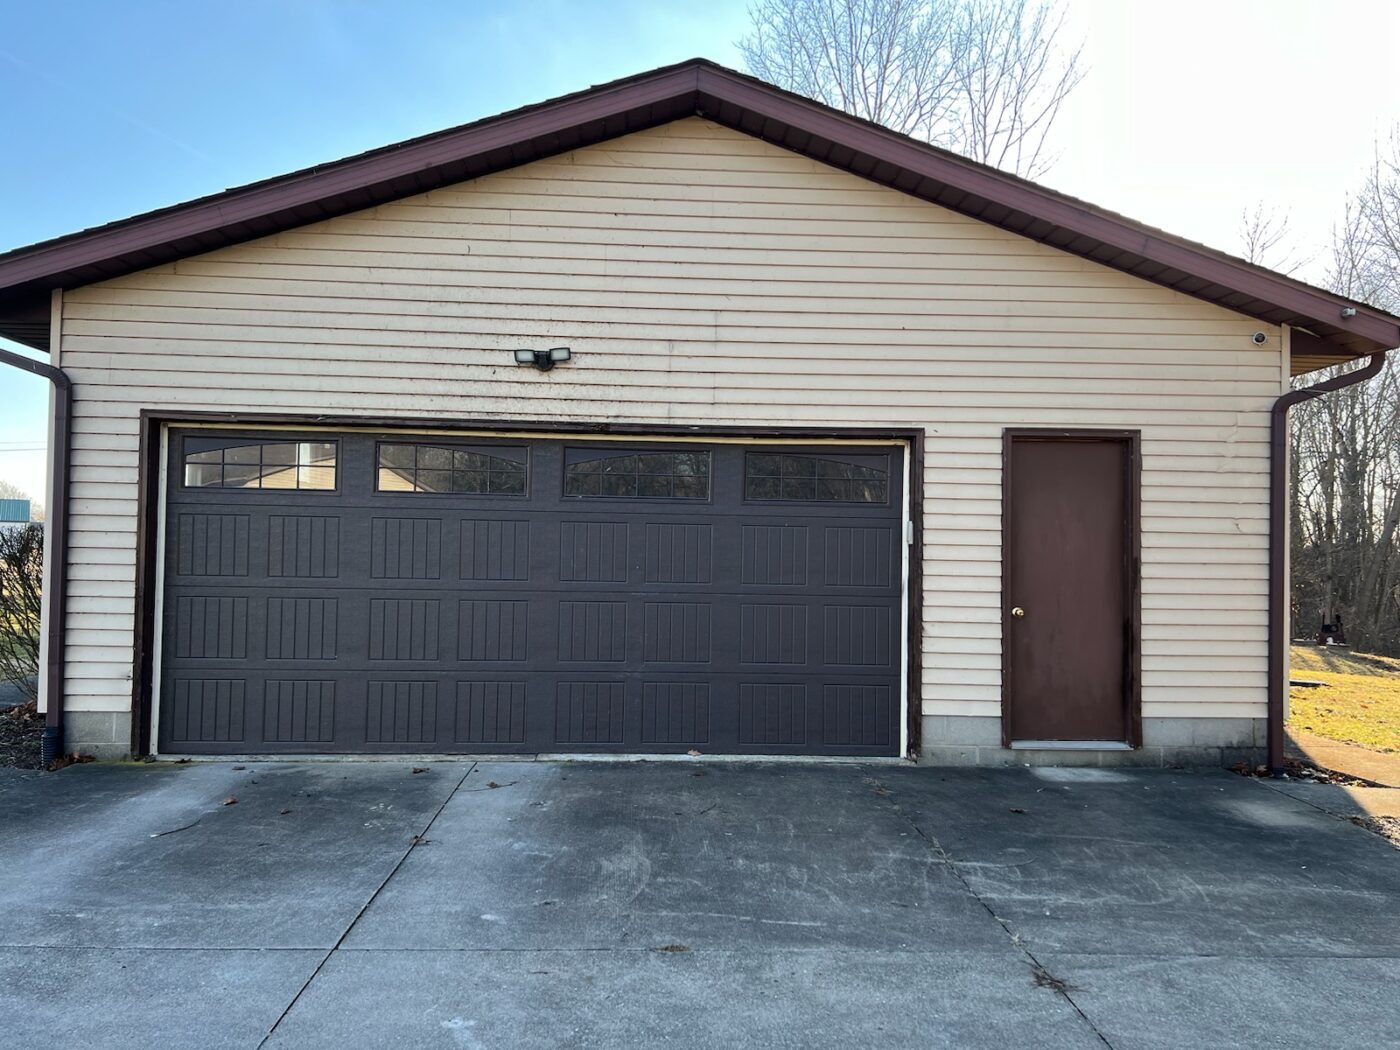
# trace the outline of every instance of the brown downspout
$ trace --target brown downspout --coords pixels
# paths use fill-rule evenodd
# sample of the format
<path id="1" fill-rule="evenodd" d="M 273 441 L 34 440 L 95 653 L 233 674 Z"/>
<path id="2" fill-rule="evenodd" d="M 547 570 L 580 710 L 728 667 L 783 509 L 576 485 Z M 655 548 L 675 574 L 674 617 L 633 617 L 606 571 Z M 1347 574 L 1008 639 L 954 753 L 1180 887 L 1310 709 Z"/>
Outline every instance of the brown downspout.
<path id="1" fill-rule="evenodd" d="M 44 628 L 47 645 L 45 673 L 46 689 L 46 721 L 41 744 L 42 762 L 46 767 L 62 755 L 64 744 L 64 639 L 67 598 L 67 568 L 68 482 L 71 435 L 72 383 L 60 368 L 0 348 L 0 362 L 46 378 L 54 385 L 56 397 L 52 439 L 51 503 L 47 510 L 47 543 L 51 568 L 49 614 Z"/>
<path id="2" fill-rule="evenodd" d="M 1269 549 L 1269 652 L 1267 727 L 1267 761 L 1273 777 L 1284 774 L 1284 700 L 1287 683 L 1284 658 L 1286 650 L 1290 584 L 1286 574 L 1287 554 L 1285 547 L 1289 506 L 1287 458 L 1289 432 L 1288 412 L 1293 405 L 1320 397 L 1327 393 L 1367 381 L 1380 373 L 1388 351 L 1382 350 L 1373 354 L 1364 366 L 1305 388 L 1290 390 L 1274 402 L 1271 421 L 1271 463 Z"/>

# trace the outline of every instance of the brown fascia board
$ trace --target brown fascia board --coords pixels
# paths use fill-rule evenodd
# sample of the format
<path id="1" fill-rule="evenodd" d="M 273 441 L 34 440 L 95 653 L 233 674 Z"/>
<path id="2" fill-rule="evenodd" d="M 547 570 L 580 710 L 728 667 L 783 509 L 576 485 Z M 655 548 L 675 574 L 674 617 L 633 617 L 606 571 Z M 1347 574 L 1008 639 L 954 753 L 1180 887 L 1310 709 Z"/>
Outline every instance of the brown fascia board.
<path id="1" fill-rule="evenodd" d="M 435 170 L 501 151 L 508 153 L 531 141 L 576 130 L 648 106 L 681 101 L 692 114 L 697 71 L 684 65 L 638 80 L 623 81 L 321 166 L 241 187 L 0 255 L 0 295 L 35 282 L 42 282 L 88 266 L 100 266 L 127 254 L 163 247 L 184 238 L 195 237 L 299 209 L 320 207 L 319 215 L 298 217 L 278 230 L 309 223 L 339 212 L 335 200 L 345 194 L 363 194 L 402 178 L 419 176 L 412 186 L 380 198 L 386 200 L 416 194 L 440 182 L 431 175 Z M 380 202 L 371 198 L 363 207 Z M 599 134 L 594 141 L 613 136 Z M 187 254 L 210 249 L 207 245 Z"/>
<path id="2" fill-rule="evenodd" d="M 952 154 L 698 58 L 456 128 L 0 255 L 0 305 L 0 333 L 20 335 L 15 305 L 34 306 L 53 287 L 75 287 L 468 179 L 691 115 L 699 115 L 796 152 L 1042 242 L 1271 323 L 1307 326 L 1339 361 L 1400 345 L 1400 319 Z"/>

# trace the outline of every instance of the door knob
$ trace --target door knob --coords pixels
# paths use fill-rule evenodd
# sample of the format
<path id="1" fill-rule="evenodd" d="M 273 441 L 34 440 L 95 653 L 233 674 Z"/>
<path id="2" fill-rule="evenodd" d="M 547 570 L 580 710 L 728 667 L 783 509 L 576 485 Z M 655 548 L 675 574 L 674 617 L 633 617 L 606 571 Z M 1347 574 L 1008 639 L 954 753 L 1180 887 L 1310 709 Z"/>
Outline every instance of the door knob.
<path id="1" fill-rule="evenodd" d="M 1022 618 L 1025 614 L 1025 610 L 1020 607 L 1013 607 L 1011 611 L 1011 615 L 1016 618 Z"/>

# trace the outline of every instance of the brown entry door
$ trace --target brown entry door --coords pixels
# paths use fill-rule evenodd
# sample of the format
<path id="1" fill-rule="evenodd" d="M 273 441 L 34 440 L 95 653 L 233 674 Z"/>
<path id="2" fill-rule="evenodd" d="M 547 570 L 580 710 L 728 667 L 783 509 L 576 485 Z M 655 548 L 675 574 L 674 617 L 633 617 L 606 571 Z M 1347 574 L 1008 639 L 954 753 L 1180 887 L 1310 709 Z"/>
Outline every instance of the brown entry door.
<path id="1" fill-rule="evenodd" d="M 1004 582 L 1005 736 L 1008 743 L 1039 741 L 1134 743 L 1132 694 L 1136 608 L 1134 571 L 1136 502 L 1135 437 L 1129 434 L 1081 432 L 1012 432 L 1007 435 L 1004 528 L 1006 578 Z"/>

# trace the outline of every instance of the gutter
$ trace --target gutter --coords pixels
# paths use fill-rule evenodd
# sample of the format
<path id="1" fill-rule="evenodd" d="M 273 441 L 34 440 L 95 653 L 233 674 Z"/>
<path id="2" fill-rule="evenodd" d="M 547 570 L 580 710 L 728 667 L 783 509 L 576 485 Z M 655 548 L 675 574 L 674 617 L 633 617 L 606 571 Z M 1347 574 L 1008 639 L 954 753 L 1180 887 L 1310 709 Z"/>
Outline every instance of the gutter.
<path id="1" fill-rule="evenodd" d="M 46 723 L 42 735 L 41 758 L 45 768 L 62 755 L 64 746 L 64 658 L 68 574 L 67 570 L 68 488 L 73 390 L 70 378 L 60 368 L 0 348 L 0 363 L 46 378 L 53 384 L 56 396 L 53 426 L 50 505 L 47 509 L 46 546 L 49 552 L 51 594 L 47 620 L 44 626 L 46 646 Z"/>
<path id="2" fill-rule="evenodd" d="M 1365 366 L 1305 388 L 1287 391 L 1274 402 L 1271 420 L 1271 454 L 1269 550 L 1269 593 L 1267 741 L 1267 762 L 1273 776 L 1278 777 L 1284 774 L 1284 702 L 1288 676 L 1285 667 L 1290 586 L 1287 571 L 1286 540 L 1289 508 L 1288 489 L 1288 411 L 1294 405 L 1318 398 L 1327 393 L 1362 383 L 1376 376 L 1383 368 L 1388 351 L 1381 350 L 1371 355 Z"/>

